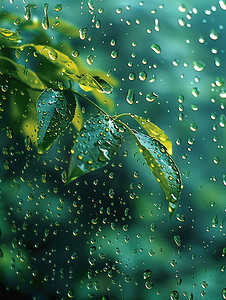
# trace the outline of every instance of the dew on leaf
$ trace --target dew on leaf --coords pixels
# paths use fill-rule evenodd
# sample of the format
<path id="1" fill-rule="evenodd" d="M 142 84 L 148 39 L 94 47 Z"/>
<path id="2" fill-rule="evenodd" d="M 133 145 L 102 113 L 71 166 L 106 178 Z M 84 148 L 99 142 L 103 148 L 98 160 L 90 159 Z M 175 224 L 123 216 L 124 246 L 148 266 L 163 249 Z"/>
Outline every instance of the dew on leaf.
<path id="1" fill-rule="evenodd" d="M 177 214 L 176 217 L 178 221 L 183 222 L 185 221 L 185 218 L 183 214 Z"/>
<path id="2" fill-rule="evenodd" d="M 212 227 L 216 227 L 218 224 L 218 219 L 217 215 L 213 217 L 215 218 L 212 219 L 212 224 L 211 222 Z"/>
<path id="3" fill-rule="evenodd" d="M 195 132 L 197 129 L 198 128 L 196 123 L 194 122 L 190 123 L 190 126 L 189 127 L 191 131 Z"/>
<path id="4" fill-rule="evenodd" d="M 178 300 L 179 299 L 179 295 L 178 291 L 172 291 L 170 294 L 170 300 Z"/>

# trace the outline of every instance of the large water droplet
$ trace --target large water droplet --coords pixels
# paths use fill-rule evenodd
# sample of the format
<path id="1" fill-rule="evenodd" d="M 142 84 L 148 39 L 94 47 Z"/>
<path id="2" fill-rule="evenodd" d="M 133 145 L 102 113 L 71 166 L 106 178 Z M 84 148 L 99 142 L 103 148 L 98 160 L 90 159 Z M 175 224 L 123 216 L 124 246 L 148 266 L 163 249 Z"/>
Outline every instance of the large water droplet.
<path id="1" fill-rule="evenodd" d="M 199 95 L 199 89 L 197 87 L 193 87 L 195 88 L 192 88 L 191 92 L 194 97 L 198 97 Z"/>
<path id="2" fill-rule="evenodd" d="M 179 235 L 175 235 L 174 238 L 174 242 L 175 242 L 177 246 L 181 246 L 182 242 L 181 244 L 181 239 Z"/>
<path id="3" fill-rule="evenodd" d="M 91 54 L 87 56 L 86 61 L 89 65 L 92 65 L 93 61 L 93 54 L 92 56 Z"/>
<path id="4" fill-rule="evenodd" d="M 111 52 L 111 57 L 114 59 L 118 57 L 118 52 L 114 50 Z"/>

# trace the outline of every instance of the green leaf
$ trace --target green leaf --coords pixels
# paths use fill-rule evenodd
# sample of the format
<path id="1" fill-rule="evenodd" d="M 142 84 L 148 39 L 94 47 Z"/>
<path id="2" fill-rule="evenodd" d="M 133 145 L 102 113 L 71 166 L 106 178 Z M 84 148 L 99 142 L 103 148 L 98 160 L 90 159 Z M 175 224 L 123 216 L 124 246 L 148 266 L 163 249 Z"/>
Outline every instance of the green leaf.
<path id="1" fill-rule="evenodd" d="M 169 218 L 171 218 L 175 210 L 176 210 L 180 195 L 182 184 L 180 172 L 178 168 L 172 158 L 168 153 L 166 147 L 154 138 L 141 133 L 136 132 L 135 130 L 131 130 L 131 132 L 139 148 L 139 149 L 148 165 L 154 175 L 159 183 L 163 191 L 168 202 Z"/>
<path id="2" fill-rule="evenodd" d="M 172 143 L 169 137 L 157 126 L 151 122 L 147 119 L 145 119 L 136 115 L 129 115 L 133 118 L 145 129 L 149 136 L 154 138 L 159 141 L 167 148 L 167 152 L 172 156 Z"/>
<path id="3" fill-rule="evenodd" d="M 4 45 L 5 46 L 10 46 L 14 44 L 14 45 L 22 42 L 22 37 L 21 37 L 16 33 L 7 29 L 1 28 L 0 29 L 0 46 Z"/>
<path id="4" fill-rule="evenodd" d="M 98 76 L 92 76 L 88 74 L 78 75 L 72 75 L 67 72 L 64 73 L 68 76 L 68 77 L 74 81 L 78 82 L 82 89 L 86 91 L 86 92 L 90 91 L 94 89 L 102 93 L 106 93 L 109 94 L 111 93 L 113 89 L 112 86 L 103 79 Z"/>
<path id="5" fill-rule="evenodd" d="M 46 87 L 45 86 L 36 74 L 31 70 L 19 64 L 8 58 L 4 57 L 0 57 L 0 71 L 3 73 L 13 76 L 14 78 L 19 80 L 23 82 L 29 86 L 29 87 L 34 88 L 44 89 Z"/>
<path id="6" fill-rule="evenodd" d="M 38 125 L 38 150 L 39 154 L 43 153 L 51 147 L 54 142 L 58 137 L 69 125 L 72 121 L 75 113 L 76 103 L 74 94 L 70 91 L 56 91 L 50 88 L 46 88 L 39 97 L 37 101 Z"/>
<path id="7" fill-rule="evenodd" d="M 71 182 L 83 174 L 88 173 L 102 167 L 106 165 L 118 151 L 121 145 L 121 136 L 118 128 L 112 119 L 105 115 L 101 114 L 97 116 L 90 119 L 86 122 L 84 126 L 81 130 L 77 138 L 73 147 L 70 165 L 68 175 L 68 179 L 67 183 Z"/>

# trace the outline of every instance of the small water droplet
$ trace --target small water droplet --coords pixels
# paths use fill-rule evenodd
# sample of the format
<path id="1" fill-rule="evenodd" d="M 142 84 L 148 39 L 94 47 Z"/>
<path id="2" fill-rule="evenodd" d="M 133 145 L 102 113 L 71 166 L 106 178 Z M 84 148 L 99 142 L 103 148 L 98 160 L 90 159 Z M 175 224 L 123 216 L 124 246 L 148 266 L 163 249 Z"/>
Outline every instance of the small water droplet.
<path id="1" fill-rule="evenodd" d="M 158 98 L 159 97 L 156 93 L 152 92 L 153 93 L 148 93 L 146 96 L 146 101 L 151 102 L 152 102 Z"/>
<path id="2" fill-rule="evenodd" d="M 128 104 L 133 104 L 134 100 L 134 88 L 130 89 L 129 89 L 127 93 L 126 100 Z"/>
<path id="3" fill-rule="evenodd" d="M 219 36 L 219 34 L 216 30 L 212 29 L 210 33 L 210 38 L 213 40 L 217 40 Z"/>
<path id="4" fill-rule="evenodd" d="M 95 24 L 95 26 L 98 30 L 101 26 L 101 23 L 99 19 L 98 18 Z"/>
<path id="5" fill-rule="evenodd" d="M 198 97 L 199 95 L 199 89 L 197 87 L 193 87 L 195 88 L 192 88 L 191 92 L 194 97 Z"/>
<path id="6" fill-rule="evenodd" d="M 160 54 L 161 53 L 161 49 L 159 45 L 157 44 L 153 44 L 152 43 L 151 48 L 156 54 Z"/>
<path id="7" fill-rule="evenodd" d="M 62 6 L 64 5 L 61 4 L 56 4 L 53 9 L 58 12 L 62 10 Z"/>
<path id="8" fill-rule="evenodd" d="M 181 244 L 181 239 L 179 235 L 175 235 L 174 238 L 174 242 L 175 242 L 177 246 L 181 246 L 182 242 Z"/>
<path id="9" fill-rule="evenodd" d="M 145 287 L 149 290 L 153 288 L 154 284 L 152 280 L 149 280 L 145 282 Z"/>
<path id="10" fill-rule="evenodd" d="M 79 31 L 79 36 L 81 40 L 84 40 L 86 37 L 87 32 L 87 28 L 80 28 Z"/>
<path id="11" fill-rule="evenodd" d="M 222 113 L 219 119 L 219 123 L 220 127 L 223 127 L 221 128 L 225 127 L 226 121 L 226 116 L 223 114 Z"/>
<path id="12" fill-rule="evenodd" d="M 89 9 L 93 11 L 94 9 L 94 7 L 93 0 L 88 0 L 88 5 Z"/>
<path id="13" fill-rule="evenodd" d="M 183 214 L 177 214 L 176 216 L 177 220 L 181 222 L 185 221 L 185 218 Z"/>
<path id="14" fill-rule="evenodd" d="M 179 293 L 176 291 L 172 291 L 170 294 L 170 300 L 178 300 L 179 298 Z"/>
<path id="15" fill-rule="evenodd" d="M 92 65 L 93 61 L 93 55 L 88 55 L 86 59 L 86 62 L 90 65 Z"/>
<path id="16" fill-rule="evenodd" d="M 118 57 L 118 52 L 114 50 L 111 52 L 111 57 L 114 59 Z"/>
<path id="17" fill-rule="evenodd" d="M 198 71 L 199 72 L 203 70 L 205 66 L 205 64 L 203 62 L 199 61 L 193 61 L 193 66 L 194 70 Z"/>
<path id="18" fill-rule="evenodd" d="M 77 58 L 79 55 L 79 51 L 77 50 L 73 50 L 71 53 L 71 55 L 75 58 Z"/>
<path id="19" fill-rule="evenodd" d="M 225 298 L 226 300 L 226 288 L 224 288 L 221 293 L 224 300 Z M 226 2 L 225 4 L 225 11 L 226 9 Z"/>
<path id="20" fill-rule="evenodd" d="M 140 71 L 142 72 L 139 72 L 138 78 L 142 81 L 146 80 L 147 76 L 147 73 L 144 71 Z"/>
<path id="21" fill-rule="evenodd" d="M 198 128 L 196 123 L 194 122 L 190 123 L 190 126 L 189 127 L 191 131 L 195 132 L 197 129 Z"/>
<path id="22" fill-rule="evenodd" d="M 16 26 L 20 24 L 21 20 L 22 19 L 18 17 L 14 22 L 14 26 L 15 24 Z"/>
<path id="23" fill-rule="evenodd" d="M 212 220 L 212 224 L 211 222 L 212 227 L 216 227 L 218 224 L 218 219 L 217 214 Z"/>
<path id="24" fill-rule="evenodd" d="M 148 269 L 146 270 L 145 270 L 143 274 L 143 278 L 146 279 L 150 277 L 152 273 L 153 272 L 149 269 Z"/>

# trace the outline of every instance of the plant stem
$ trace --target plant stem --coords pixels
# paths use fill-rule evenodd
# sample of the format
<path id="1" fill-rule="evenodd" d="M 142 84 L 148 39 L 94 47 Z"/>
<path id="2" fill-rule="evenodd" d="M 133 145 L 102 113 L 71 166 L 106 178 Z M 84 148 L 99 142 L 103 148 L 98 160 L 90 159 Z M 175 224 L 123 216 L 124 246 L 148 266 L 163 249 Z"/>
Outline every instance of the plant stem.
<path id="1" fill-rule="evenodd" d="M 88 102 L 92 105 L 97 109 L 100 111 L 104 114 L 108 116 L 110 116 L 106 113 L 108 112 L 106 112 L 96 104 L 88 98 L 84 96 L 78 92 L 74 90 L 71 90 L 71 91 Z"/>
<path id="2" fill-rule="evenodd" d="M 115 120 L 120 117 L 125 116 L 131 116 L 131 113 L 125 113 L 118 115 L 114 116 L 114 118 Z"/>

